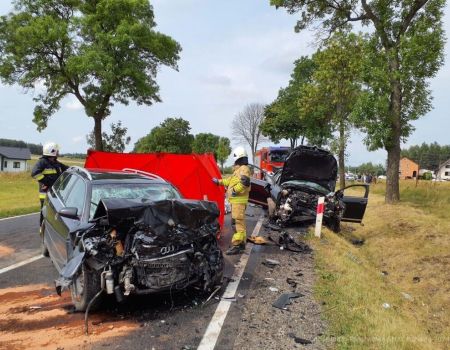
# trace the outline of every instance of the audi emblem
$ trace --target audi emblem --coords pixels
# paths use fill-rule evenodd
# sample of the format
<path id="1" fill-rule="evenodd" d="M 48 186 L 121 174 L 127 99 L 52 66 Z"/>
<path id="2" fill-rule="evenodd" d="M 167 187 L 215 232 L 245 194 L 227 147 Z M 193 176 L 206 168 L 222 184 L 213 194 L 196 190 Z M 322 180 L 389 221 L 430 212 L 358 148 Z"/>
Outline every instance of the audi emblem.
<path id="1" fill-rule="evenodd" d="M 171 245 L 169 246 L 165 246 L 160 249 L 161 254 L 164 255 L 168 254 L 175 251 L 175 246 Z"/>

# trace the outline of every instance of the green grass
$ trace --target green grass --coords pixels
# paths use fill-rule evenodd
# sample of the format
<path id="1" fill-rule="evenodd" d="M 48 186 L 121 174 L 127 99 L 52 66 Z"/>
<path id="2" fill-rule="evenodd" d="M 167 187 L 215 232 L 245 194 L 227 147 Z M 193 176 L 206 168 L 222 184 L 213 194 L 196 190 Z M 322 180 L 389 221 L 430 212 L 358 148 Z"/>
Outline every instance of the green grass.
<path id="1" fill-rule="evenodd" d="M 417 189 L 414 182 L 401 181 L 401 203 L 394 205 L 384 205 L 384 184 L 372 186 L 363 226 L 344 224 L 340 236 L 326 230 L 321 241 L 311 239 L 316 251 L 316 266 L 317 274 L 315 294 L 317 299 L 324 303 L 322 314 L 329 324 L 329 331 L 324 337 L 324 342 L 333 337 L 330 347 L 341 349 L 446 349 L 450 348 L 450 257 L 450 223 L 448 219 L 450 211 L 450 183 L 439 183 L 419 182 Z M 364 238 L 365 244 L 361 247 L 355 247 L 348 241 L 350 237 Z M 415 276 L 420 277 L 420 282 L 414 283 Z M 406 298 L 402 293 L 407 293 L 413 300 Z M 388 303 L 390 307 L 384 308 L 382 303 Z"/>
<path id="2" fill-rule="evenodd" d="M 36 181 L 31 177 L 30 172 L 24 172 L 22 173 L 0 173 L 0 181 L 1 185 L 0 192 L 0 218 L 1 218 L 30 213 L 39 211 L 40 205 L 38 194 L 38 186 Z"/>
<path id="3" fill-rule="evenodd" d="M 25 172 L 17 173 L 0 173 L 0 218 L 2 218 L 36 212 L 40 210 L 40 205 L 38 193 L 38 186 L 37 181 L 32 178 L 29 171 Z M 77 165 L 78 166 L 84 166 L 84 160 L 80 159 L 68 158 L 60 157 L 59 160 L 63 163 L 69 166 Z M 33 167 L 39 157 L 37 156 L 32 156 L 32 159 L 28 163 L 29 170 Z"/>

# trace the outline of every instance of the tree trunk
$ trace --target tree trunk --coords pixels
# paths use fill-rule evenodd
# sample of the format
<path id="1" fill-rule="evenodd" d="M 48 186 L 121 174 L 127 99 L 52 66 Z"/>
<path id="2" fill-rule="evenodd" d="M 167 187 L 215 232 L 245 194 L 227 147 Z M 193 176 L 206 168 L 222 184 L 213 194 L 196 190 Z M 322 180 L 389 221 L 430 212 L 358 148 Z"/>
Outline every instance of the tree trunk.
<path id="1" fill-rule="evenodd" d="M 305 136 L 302 136 L 301 141 L 301 145 L 304 145 Z"/>
<path id="2" fill-rule="evenodd" d="M 102 132 L 102 118 L 97 116 L 95 116 L 94 119 L 95 124 L 94 127 L 95 147 L 96 150 L 99 151 L 103 151 Z"/>
<path id="3" fill-rule="evenodd" d="M 340 185 L 340 189 L 346 188 L 345 187 L 345 149 L 346 143 L 345 136 L 345 125 L 343 121 L 341 120 L 339 124 L 339 146 L 338 157 L 339 169 Z"/>
<path id="4" fill-rule="evenodd" d="M 385 146 L 388 154 L 385 202 L 388 203 L 394 203 L 400 201 L 399 184 L 399 167 L 401 147 L 400 148 L 401 128 L 401 105 L 402 101 L 401 84 L 399 80 L 395 78 L 399 68 L 398 54 L 395 57 L 391 59 L 390 66 L 391 72 L 393 77 L 391 81 L 390 111 L 391 115 L 390 135 L 388 142 Z"/>

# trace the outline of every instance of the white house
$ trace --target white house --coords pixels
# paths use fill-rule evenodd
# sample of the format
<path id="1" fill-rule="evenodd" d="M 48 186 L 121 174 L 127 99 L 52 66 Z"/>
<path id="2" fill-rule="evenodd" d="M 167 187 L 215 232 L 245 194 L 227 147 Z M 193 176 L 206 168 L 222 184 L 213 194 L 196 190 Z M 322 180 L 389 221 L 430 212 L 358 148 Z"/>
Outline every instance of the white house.
<path id="1" fill-rule="evenodd" d="M 27 161 L 31 159 L 31 154 L 29 148 L 24 148 L 8 147 L 0 146 L 0 172 L 19 172 L 27 170 Z"/>
<path id="2" fill-rule="evenodd" d="M 450 159 L 445 162 L 441 164 L 436 174 L 436 178 L 442 180 L 450 180 Z"/>

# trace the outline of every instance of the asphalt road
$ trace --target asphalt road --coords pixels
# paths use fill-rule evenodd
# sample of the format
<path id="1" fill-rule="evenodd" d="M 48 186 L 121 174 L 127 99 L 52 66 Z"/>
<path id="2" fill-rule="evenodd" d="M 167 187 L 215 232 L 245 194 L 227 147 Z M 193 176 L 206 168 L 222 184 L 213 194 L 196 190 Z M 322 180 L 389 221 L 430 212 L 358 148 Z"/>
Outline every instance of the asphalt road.
<path id="1" fill-rule="evenodd" d="M 73 312 L 69 295 L 66 291 L 61 298 L 54 291 L 53 281 L 58 275 L 49 258 L 40 258 L 30 263 L 2 273 L 7 267 L 40 255 L 37 214 L 0 221 L 0 312 L 2 316 L 0 323 L 0 349 L 45 348 L 74 348 L 97 349 L 111 348 L 148 349 L 193 349 L 197 348 L 217 308 L 218 302 L 215 298 L 203 306 L 205 298 L 194 291 L 180 293 L 137 297 L 130 298 L 125 304 L 119 305 L 112 301 L 108 301 L 101 311 L 91 314 L 89 324 L 90 336 L 83 335 L 83 314 Z M 228 349 L 232 348 L 240 320 L 240 308 L 232 304 L 214 349 Z M 237 290 L 236 295 L 244 291 L 251 284 L 254 255 L 258 254 L 259 249 L 254 248 Z M 262 212 L 250 206 L 248 210 L 248 233 L 252 232 Z M 227 257 L 224 275 L 226 280 L 232 276 L 240 256 Z M 220 245 L 225 250 L 228 246 L 231 238 L 228 216 Z"/>

